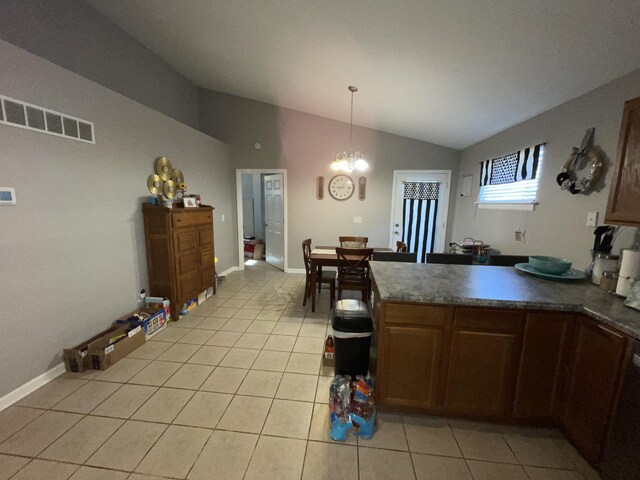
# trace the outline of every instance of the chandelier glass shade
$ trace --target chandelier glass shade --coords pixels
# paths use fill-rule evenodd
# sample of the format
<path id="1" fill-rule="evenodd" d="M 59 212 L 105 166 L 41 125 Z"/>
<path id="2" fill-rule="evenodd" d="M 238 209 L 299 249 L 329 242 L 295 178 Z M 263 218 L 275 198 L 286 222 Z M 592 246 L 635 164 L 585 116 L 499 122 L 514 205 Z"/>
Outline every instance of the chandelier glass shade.
<path id="1" fill-rule="evenodd" d="M 359 90 L 354 86 L 349 86 L 348 89 L 351 93 L 351 109 L 350 132 L 349 148 L 348 152 L 342 152 L 337 154 L 335 160 L 330 164 L 330 168 L 335 171 L 345 172 L 351 174 L 354 170 L 363 171 L 367 170 L 369 166 L 368 163 L 360 151 L 353 152 L 351 147 L 352 143 L 353 115 L 353 94 Z"/>

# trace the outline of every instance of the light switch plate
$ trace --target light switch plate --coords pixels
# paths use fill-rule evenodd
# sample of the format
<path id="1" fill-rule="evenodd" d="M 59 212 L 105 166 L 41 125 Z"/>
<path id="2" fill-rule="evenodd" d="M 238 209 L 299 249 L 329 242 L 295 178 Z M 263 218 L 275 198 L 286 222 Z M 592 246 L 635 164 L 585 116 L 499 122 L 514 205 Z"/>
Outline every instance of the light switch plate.
<path id="1" fill-rule="evenodd" d="M 596 211 L 590 211 L 592 212 L 588 212 L 586 226 L 591 227 L 595 227 L 597 226 L 598 218 L 598 212 Z"/>
<path id="2" fill-rule="evenodd" d="M 5 205 L 16 205 L 16 199 L 15 190 L 10 187 L 0 187 L 0 206 Z"/>
<path id="3" fill-rule="evenodd" d="M 357 217 L 353 217 L 353 222 L 356 223 L 362 223 L 362 217 L 356 216 Z"/>

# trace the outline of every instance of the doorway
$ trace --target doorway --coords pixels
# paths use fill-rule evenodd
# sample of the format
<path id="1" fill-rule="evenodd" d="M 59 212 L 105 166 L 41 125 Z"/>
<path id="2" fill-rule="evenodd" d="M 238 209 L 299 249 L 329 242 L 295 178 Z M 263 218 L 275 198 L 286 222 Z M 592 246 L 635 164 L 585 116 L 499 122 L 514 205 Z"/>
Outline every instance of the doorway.
<path id="1" fill-rule="evenodd" d="M 432 170 L 410 171 L 394 170 L 393 184 L 390 239 L 390 247 L 395 249 L 397 240 L 408 244 L 408 251 L 417 253 L 418 263 L 425 263 L 427 253 L 444 252 L 450 188 L 451 170 Z"/>
<path id="2" fill-rule="evenodd" d="M 247 262 L 255 268 L 260 268 L 262 262 L 267 269 L 270 265 L 281 270 L 286 270 L 287 226 L 286 217 L 286 169 L 236 169 L 237 217 L 239 260 L 239 269 L 244 269 Z"/>

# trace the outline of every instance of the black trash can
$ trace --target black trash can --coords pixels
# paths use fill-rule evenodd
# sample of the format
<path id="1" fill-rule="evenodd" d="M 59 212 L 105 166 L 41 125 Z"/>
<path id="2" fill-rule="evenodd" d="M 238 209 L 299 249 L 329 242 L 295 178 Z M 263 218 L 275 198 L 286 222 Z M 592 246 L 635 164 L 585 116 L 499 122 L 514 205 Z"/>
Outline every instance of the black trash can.
<path id="1" fill-rule="evenodd" d="M 354 380 L 358 374 L 366 376 L 368 372 L 371 338 L 373 331 L 372 319 L 365 303 L 354 299 L 336 301 L 332 323 L 335 351 L 335 375 L 350 375 Z"/>

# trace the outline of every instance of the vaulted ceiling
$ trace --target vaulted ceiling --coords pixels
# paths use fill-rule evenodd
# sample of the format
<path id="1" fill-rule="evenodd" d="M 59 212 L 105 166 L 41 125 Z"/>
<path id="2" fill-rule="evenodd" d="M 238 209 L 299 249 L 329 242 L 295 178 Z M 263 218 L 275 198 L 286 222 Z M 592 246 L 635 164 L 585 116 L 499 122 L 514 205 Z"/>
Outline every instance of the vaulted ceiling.
<path id="1" fill-rule="evenodd" d="M 93 6 L 199 86 L 339 120 L 349 122 L 349 85 L 356 85 L 360 90 L 355 97 L 354 124 L 461 149 L 640 67 L 640 2 L 636 0 L 359 0 L 189 0 L 87 0 Z"/>

